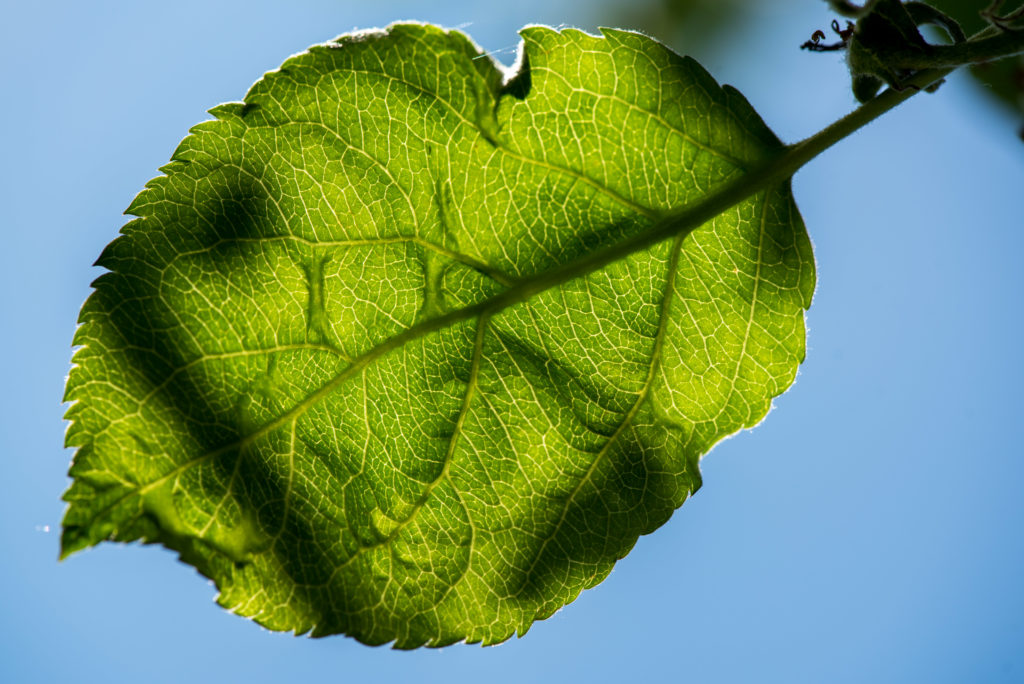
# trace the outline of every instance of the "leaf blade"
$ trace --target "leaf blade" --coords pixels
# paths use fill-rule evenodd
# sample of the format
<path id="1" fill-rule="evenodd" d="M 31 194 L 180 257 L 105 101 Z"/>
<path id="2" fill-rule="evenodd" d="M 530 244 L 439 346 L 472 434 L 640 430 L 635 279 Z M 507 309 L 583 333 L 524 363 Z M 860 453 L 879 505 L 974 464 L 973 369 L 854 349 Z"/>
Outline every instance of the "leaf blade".
<path id="1" fill-rule="evenodd" d="M 503 90 L 500 72 L 461 34 L 418 25 L 395 25 L 385 33 L 350 39 L 297 56 L 255 85 L 243 104 L 221 106 L 180 145 L 171 162 L 128 209 L 138 216 L 98 261 L 108 269 L 84 309 L 68 391 L 69 446 L 77 446 L 64 539 L 64 555 L 107 538 L 164 542 L 218 583 L 222 604 L 273 629 L 350 634 L 365 642 L 410 647 L 459 641 L 497 642 L 543 618 L 601 580 L 640 535 L 656 529 L 699 484 L 698 459 L 716 440 L 763 417 L 773 397 L 788 386 L 803 355 L 803 313 L 814 285 L 809 245 L 786 186 L 767 190 L 694 232 L 574 273 L 571 267 L 646 231 L 669 209 L 693 203 L 782 148 L 738 92 L 719 88 L 699 66 L 638 35 L 608 30 L 602 38 L 535 27 L 523 31 L 529 82 L 524 94 Z M 758 288 L 767 288 L 775 300 L 759 307 Z M 117 385 L 113 393 L 90 389 L 99 382 Z"/>

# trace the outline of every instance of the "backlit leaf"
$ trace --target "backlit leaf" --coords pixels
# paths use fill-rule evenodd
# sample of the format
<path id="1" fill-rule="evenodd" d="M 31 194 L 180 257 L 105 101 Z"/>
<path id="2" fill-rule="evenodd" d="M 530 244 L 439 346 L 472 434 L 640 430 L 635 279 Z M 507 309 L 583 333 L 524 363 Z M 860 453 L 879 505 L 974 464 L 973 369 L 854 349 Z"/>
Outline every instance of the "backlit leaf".
<path id="1" fill-rule="evenodd" d="M 99 257 L 104 273 L 84 306 L 67 391 L 70 446 L 76 447 L 62 542 L 64 555 L 105 540 L 161 542 L 217 583 L 221 604 L 274 630 L 351 635 L 362 641 L 409 647 L 507 639 L 601 581 L 642 535 L 656 529 L 699 485 L 698 460 L 720 438 L 761 421 L 773 398 L 789 386 L 804 355 L 804 318 L 815 280 L 811 250 L 787 183 L 753 195 L 691 232 L 597 261 L 590 258 L 646 232 L 671 209 L 689 206 L 783 150 L 781 145 L 736 90 L 719 87 L 700 66 L 642 35 L 607 29 L 600 38 L 572 30 L 524 28 L 521 65 L 511 80 L 462 33 L 409 24 L 339 39 L 292 58 L 253 86 L 243 103 L 221 105 L 192 132 L 127 211 L 135 217 Z"/>

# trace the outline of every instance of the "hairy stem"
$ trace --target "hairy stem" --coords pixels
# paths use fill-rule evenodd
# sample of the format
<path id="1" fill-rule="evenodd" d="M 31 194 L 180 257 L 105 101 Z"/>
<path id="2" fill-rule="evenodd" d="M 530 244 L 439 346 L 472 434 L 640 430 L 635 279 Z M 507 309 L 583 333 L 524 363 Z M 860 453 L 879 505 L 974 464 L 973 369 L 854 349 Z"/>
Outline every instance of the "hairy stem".
<path id="1" fill-rule="evenodd" d="M 924 52 L 917 50 L 896 50 L 886 56 L 887 62 L 898 69 L 915 69 L 953 67 L 969 64 L 976 64 L 1012 56 L 1024 53 L 1024 30 L 1008 30 L 989 37 L 948 45 L 929 46 Z"/>

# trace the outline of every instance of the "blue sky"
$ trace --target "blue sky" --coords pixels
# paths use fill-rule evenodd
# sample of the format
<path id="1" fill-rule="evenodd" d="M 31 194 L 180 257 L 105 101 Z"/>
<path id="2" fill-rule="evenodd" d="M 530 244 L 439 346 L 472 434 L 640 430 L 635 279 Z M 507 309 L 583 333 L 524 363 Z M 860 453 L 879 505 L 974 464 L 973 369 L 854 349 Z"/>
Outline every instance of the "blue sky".
<path id="1" fill-rule="evenodd" d="M 475 682 L 668 680 L 793 682 L 1018 681 L 1024 678 L 1024 538 L 1024 449 L 1020 446 L 1022 297 L 1024 146 L 1015 135 L 1018 122 L 985 105 L 966 78 L 955 77 L 935 95 L 922 95 L 836 146 L 797 174 L 793 188 L 816 249 L 820 284 L 808 318 L 808 358 L 795 385 L 759 427 L 720 444 L 703 461 L 704 487 L 662 529 L 642 540 L 606 581 L 528 633 L 498 647 L 461 646 L 407 653 L 363 646 L 343 637 L 314 640 L 270 633 L 215 606 L 213 586 L 162 548 L 106 544 L 56 563 L 69 452 L 63 450 L 62 392 L 77 313 L 99 271 L 90 265 L 124 222 L 123 210 L 193 125 L 216 103 L 240 99 L 252 82 L 292 53 L 345 31 L 413 18 L 461 27 L 509 63 L 516 29 L 527 22 L 595 28 L 613 3 L 522 0 L 497 8 L 485 4 L 381 2 L 36 3 L 5 7 L 0 29 L 1 132 L 0 212 L 6 258 L 0 277 L 2 368 L 0 539 L 7 553 L 0 567 L 0 681 L 279 681 L 310 677 L 357 681 Z M 720 81 L 737 86 L 784 141 L 809 136 L 854 106 L 839 57 L 804 53 L 795 47 L 831 18 L 820 1 L 792 0 L 732 31 L 727 47 L 692 53 Z"/>

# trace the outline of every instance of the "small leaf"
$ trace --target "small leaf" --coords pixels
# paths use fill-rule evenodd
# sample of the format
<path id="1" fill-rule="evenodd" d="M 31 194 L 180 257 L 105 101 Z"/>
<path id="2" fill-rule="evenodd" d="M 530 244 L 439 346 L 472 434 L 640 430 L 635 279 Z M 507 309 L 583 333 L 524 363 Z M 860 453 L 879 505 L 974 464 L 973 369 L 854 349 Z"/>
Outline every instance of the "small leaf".
<path id="1" fill-rule="evenodd" d="M 595 268 L 587 257 L 647 231 L 670 209 L 690 206 L 783 148 L 735 89 L 719 87 L 700 66 L 644 36 L 608 29 L 598 38 L 574 30 L 524 29 L 520 72 L 506 83 L 501 70 L 461 33 L 407 23 L 313 47 L 257 82 L 243 102 L 214 108 L 215 120 L 197 125 L 128 210 L 135 216 L 97 261 L 106 269 L 82 310 L 68 389 L 69 446 L 76 447 L 63 538 L 64 555 L 105 540 L 161 542 L 217 583 L 221 605 L 275 630 L 351 635 L 364 642 L 410 647 L 508 639 L 601 581 L 641 535 L 655 530 L 699 486 L 698 459 L 719 439 L 763 419 L 772 398 L 788 388 L 804 355 L 804 313 L 815 283 L 812 252 L 787 184 L 753 195 L 697 229 Z"/>

